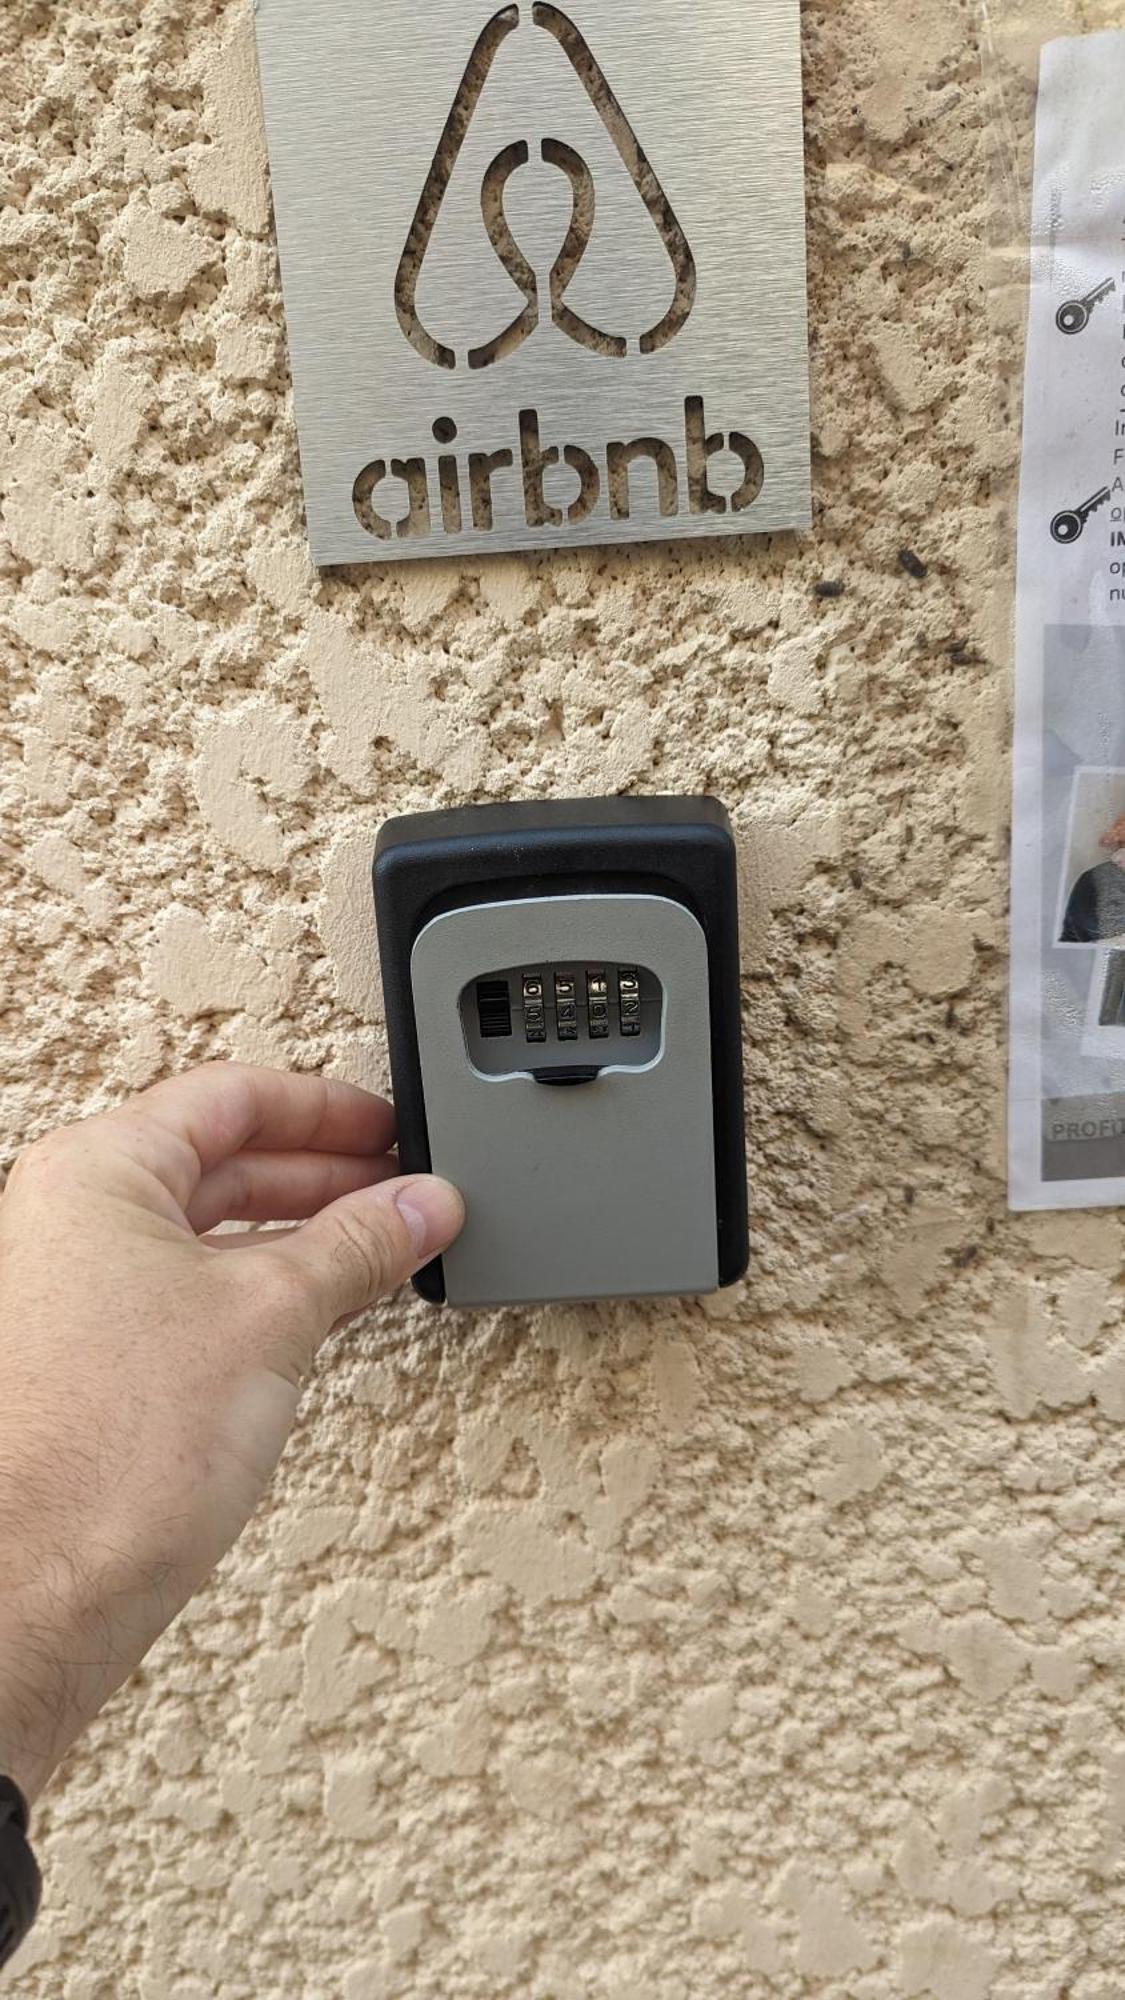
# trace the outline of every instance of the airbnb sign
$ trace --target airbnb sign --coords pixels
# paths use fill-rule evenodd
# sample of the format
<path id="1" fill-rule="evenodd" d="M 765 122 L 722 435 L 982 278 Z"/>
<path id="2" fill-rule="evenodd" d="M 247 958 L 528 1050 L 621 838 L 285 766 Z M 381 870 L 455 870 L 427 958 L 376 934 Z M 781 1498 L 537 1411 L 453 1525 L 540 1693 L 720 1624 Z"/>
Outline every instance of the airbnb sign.
<path id="1" fill-rule="evenodd" d="M 317 0 L 258 0 L 259 46 L 309 528 L 320 563 L 762 531 L 808 524 L 809 460 L 798 0 L 630 0 L 525 0 L 499 8 L 471 0 Z"/>

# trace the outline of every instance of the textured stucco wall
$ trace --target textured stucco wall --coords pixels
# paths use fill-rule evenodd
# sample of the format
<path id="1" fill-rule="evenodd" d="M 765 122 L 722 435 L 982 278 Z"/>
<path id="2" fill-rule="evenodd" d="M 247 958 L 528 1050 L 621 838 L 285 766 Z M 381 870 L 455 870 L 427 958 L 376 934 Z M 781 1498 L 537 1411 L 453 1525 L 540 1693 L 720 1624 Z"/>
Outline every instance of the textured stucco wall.
<path id="1" fill-rule="evenodd" d="M 325 1355 L 272 1500 L 240 1549 L 75 1756 L 41 1812 L 50 1906 L 13 1985 L 30 2000 L 382 2000 L 717 2000 L 746 1995 L 827 2000 L 1118 2000 L 1125 1993 L 1121 1221 L 1117 1214 L 1009 1219 L 1001 1185 L 1005 678 L 988 615 L 991 387 L 983 307 L 988 165 L 969 0 L 814 0 L 805 8 L 818 520 L 810 539 L 314 576 L 306 560 L 248 15 L 231 0 L 7 0 L 0 21 L 0 574 L 4 688 L 1 867 L 10 926 L 0 964 L 4 1148 L 197 1056 L 227 1054 L 386 1081 L 366 882 L 374 826 L 388 811 L 517 793 L 711 787 L 733 806 L 745 856 L 749 1140 L 758 1241 L 750 1282 L 709 1303 L 440 1319 L 403 1298 Z"/>

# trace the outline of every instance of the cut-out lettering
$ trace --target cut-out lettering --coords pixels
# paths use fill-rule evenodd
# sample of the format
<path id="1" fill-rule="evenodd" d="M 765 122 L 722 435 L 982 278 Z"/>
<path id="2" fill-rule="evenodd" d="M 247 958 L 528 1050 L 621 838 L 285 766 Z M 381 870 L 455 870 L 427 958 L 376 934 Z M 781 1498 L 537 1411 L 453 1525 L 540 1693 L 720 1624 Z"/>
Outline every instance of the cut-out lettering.
<path id="1" fill-rule="evenodd" d="M 429 535 L 432 527 L 426 461 L 419 456 L 406 460 L 392 459 L 389 468 L 384 460 L 372 461 L 361 470 L 353 486 L 353 508 L 357 519 L 365 531 L 383 540 Z M 375 505 L 375 492 L 389 477 L 398 480 L 407 488 L 408 512 L 395 523 L 382 514 Z"/>
<path id="2" fill-rule="evenodd" d="M 600 495 L 600 477 L 593 459 L 584 449 L 569 444 L 561 449 L 556 446 L 541 447 L 538 415 L 533 409 L 520 412 L 520 438 L 526 515 L 529 525 L 535 527 L 560 527 L 566 519 L 572 526 L 584 519 L 596 508 Z M 547 501 L 545 494 L 545 473 L 560 462 L 560 456 L 579 478 L 579 493 L 564 512 Z"/>
<path id="3" fill-rule="evenodd" d="M 494 524 L 494 510 L 492 482 L 495 473 L 514 467 L 514 454 L 510 449 L 491 453 L 472 453 L 469 459 L 470 492 L 474 527 L 479 531 L 492 531 Z"/>
<path id="4" fill-rule="evenodd" d="M 702 398 L 690 397 L 685 404 L 685 425 L 690 510 L 698 514 L 734 512 L 744 511 L 757 499 L 764 481 L 763 461 L 756 445 L 741 432 L 707 434 Z M 741 460 L 743 475 L 740 484 L 730 499 L 714 492 L 709 482 L 708 469 L 711 461 L 728 449 Z"/>
<path id="5" fill-rule="evenodd" d="M 740 514 L 755 505 L 765 482 L 765 466 L 757 445 L 743 430 L 709 431 L 702 396 L 685 398 L 682 453 L 666 439 L 654 435 L 607 443 L 601 459 L 583 444 L 546 442 L 538 409 L 525 407 L 515 416 L 516 447 L 492 451 L 464 450 L 457 425 L 449 416 L 436 419 L 431 430 L 439 451 L 431 462 L 421 456 L 372 460 L 362 468 L 353 485 L 353 507 L 363 529 L 382 541 L 429 536 L 439 530 L 453 539 L 464 532 L 467 515 L 475 532 L 492 532 L 499 502 L 508 517 L 522 497 L 524 519 L 529 530 L 557 530 L 582 524 L 603 509 L 614 522 L 657 510 L 661 519 L 672 519 L 687 511 L 695 515 Z M 548 495 L 548 475 L 561 479 L 563 466 L 577 479 L 577 489 L 564 506 Z M 405 490 L 406 514 L 393 521 L 383 512 L 393 481 Z M 711 476 L 722 479 L 722 460 L 733 461 L 738 484 L 730 494 L 715 490 Z M 644 506 L 635 505 L 638 491 L 644 494 Z"/>
<path id="6" fill-rule="evenodd" d="M 629 520 L 632 511 L 631 468 L 641 460 L 648 459 L 654 465 L 660 516 L 673 517 L 679 510 L 679 478 L 674 451 L 665 441 L 654 438 L 641 438 L 630 443 L 612 442 L 607 447 L 607 460 L 611 513 L 618 520 Z"/>

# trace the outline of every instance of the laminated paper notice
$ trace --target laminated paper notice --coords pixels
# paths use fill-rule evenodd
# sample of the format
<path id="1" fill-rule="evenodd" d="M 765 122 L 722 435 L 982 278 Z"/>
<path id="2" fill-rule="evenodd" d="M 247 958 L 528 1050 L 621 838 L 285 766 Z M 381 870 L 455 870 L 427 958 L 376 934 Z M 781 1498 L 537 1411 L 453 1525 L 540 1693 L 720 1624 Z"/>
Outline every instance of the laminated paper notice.
<path id="1" fill-rule="evenodd" d="M 1125 1202 L 1125 119 L 1125 32 L 1054 41 L 1042 54 L 1032 232 L 1031 294 L 1019 535 L 1012 951 L 1011 1201 L 1020 1209 L 1093 1207 Z"/>

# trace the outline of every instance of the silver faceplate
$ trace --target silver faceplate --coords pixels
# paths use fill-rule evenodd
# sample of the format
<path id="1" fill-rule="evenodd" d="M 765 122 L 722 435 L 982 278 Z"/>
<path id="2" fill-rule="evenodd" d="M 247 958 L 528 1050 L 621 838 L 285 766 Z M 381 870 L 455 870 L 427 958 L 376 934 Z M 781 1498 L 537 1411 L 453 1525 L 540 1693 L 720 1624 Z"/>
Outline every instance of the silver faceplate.
<path id="1" fill-rule="evenodd" d="M 659 896 L 607 895 L 530 899 L 466 907 L 439 915 L 421 931 L 412 950 L 411 975 L 432 1167 L 460 1187 L 468 1204 L 465 1230 L 443 1259 L 448 1301 L 455 1306 L 709 1292 L 718 1286 L 718 1237 L 707 943 L 701 925 L 684 906 Z M 661 1041 L 654 1059 L 641 1068 L 610 1066 L 593 1081 L 573 1087 L 548 1087 L 517 1067 L 526 1057 L 514 1054 L 511 1074 L 486 1077 L 472 1064 L 458 1003 L 465 984 L 500 964 L 608 961 L 616 956 L 653 968 L 665 993 Z"/>
<path id="2" fill-rule="evenodd" d="M 258 39 L 310 537 L 318 564 L 745 533 L 808 525 L 810 493 L 799 0 L 565 0 L 512 0 L 257 0 Z"/>

